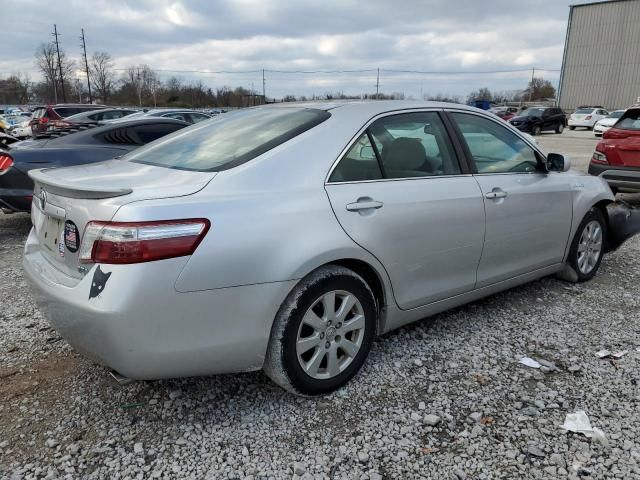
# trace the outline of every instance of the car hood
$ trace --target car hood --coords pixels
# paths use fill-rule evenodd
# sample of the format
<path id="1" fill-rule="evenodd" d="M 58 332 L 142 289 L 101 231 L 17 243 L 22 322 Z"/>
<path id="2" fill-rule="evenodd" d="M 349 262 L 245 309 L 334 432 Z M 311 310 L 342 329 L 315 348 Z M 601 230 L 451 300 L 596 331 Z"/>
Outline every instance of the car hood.
<path id="1" fill-rule="evenodd" d="M 520 116 L 516 116 L 510 119 L 512 120 L 509 121 L 527 122 L 531 121 L 533 118 L 537 118 L 539 117 Z"/>
<path id="2" fill-rule="evenodd" d="M 618 118 L 606 118 L 597 122 L 598 125 L 605 126 L 612 126 L 620 119 Z"/>

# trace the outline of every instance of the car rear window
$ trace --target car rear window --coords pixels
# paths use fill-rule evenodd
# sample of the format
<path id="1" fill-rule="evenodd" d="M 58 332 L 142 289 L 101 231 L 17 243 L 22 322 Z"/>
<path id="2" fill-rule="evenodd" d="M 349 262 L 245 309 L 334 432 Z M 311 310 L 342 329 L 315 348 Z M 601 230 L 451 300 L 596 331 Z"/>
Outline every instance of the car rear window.
<path id="1" fill-rule="evenodd" d="M 628 130 L 640 130 L 640 109 L 635 109 L 633 110 L 627 110 L 618 121 L 615 125 L 615 128 L 623 129 Z"/>
<path id="2" fill-rule="evenodd" d="M 129 161 L 185 170 L 202 171 L 215 171 L 229 169 L 248 161 L 266 152 L 325 121 L 331 115 L 326 111 L 316 109 L 293 107 L 259 108 L 242 110 L 222 117 L 199 123 L 139 149 L 124 157 Z"/>
<path id="3" fill-rule="evenodd" d="M 593 112 L 593 109 L 589 109 L 583 108 L 582 109 L 578 109 L 573 113 L 580 114 L 589 114 Z"/>

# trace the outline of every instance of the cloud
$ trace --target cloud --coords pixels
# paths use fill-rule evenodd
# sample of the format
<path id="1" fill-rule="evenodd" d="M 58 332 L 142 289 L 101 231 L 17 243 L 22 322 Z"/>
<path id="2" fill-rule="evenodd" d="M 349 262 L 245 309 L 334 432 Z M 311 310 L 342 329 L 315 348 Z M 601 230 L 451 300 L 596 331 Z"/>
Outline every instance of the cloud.
<path id="1" fill-rule="evenodd" d="M 417 95 L 421 92 L 463 94 L 482 86 L 498 89 L 523 88 L 531 73 L 493 76 L 486 74 L 472 75 L 468 72 L 538 68 L 557 69 L 560 65 L 570 0 L 553 1 L 469 0 L 446 1 L 426 0 L 405 0 L 401 2 L 336 0 L 310 1 L 288 0 L 183 1 L 173 0 L 111 0 L 48 2 L 25 0 L 9 8 L 3 8 L 4 25 L 20 25 L 1 30 L 0 77 L 13 72 L 27 71 L 36 76 L 33 54 L 39 43 L 49 40 L 53 22 L 57 22 L 63 46 L 71 57 L 79 57 L 78 36 L 82 27 L 86 31 L 88 52 L 107 51 L 113 56 L 119 68 L 143 62 L 156 69 L 216 71 L 223 70 L 254 70 L 260 73 L 225 75 L 175 73 L 186 81 L 198 79 L 212 86 L 261 84 L 261 70 L 362 70 L 389 69 L 452 72 L 466 72 L 455 76 L 384 73 L 381 81 L 384 91 L 391 89 Z M 375 90 L 375 71 L 356 74 L 289 75 L 268 73 L 268 95 L 326 93 L 318 89 L 338 89 L 351 93 Z M 545 77 L 555 81 L 558 72 L 545 72 Z"/>

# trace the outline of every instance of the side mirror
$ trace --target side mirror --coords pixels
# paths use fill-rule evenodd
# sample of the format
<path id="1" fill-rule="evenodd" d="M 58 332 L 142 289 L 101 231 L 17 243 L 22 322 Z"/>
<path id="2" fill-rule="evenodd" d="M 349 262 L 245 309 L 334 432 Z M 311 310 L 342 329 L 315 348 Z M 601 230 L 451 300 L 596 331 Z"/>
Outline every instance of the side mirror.
<path id="1" fill-rule="evenodd" d="M 571 163 L 569 157 L 561 154 L 553 153 L 549 153 L 547 156 L 547 169 L 550 171 L 567 172 L 571 167 Z"/>

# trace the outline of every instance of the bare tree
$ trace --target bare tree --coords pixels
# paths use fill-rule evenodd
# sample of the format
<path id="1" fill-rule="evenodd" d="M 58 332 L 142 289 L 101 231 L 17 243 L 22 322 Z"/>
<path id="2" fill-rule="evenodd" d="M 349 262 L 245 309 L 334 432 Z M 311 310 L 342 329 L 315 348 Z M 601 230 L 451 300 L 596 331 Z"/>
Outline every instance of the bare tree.
<path id="1" fill-rule="evenodd" d="M 105 52 L 95 52 L 90 61 L 91 81 L 97 96 L 106 104 L 114 88 L 115 78 L 114 64 L 110 55 Z"/>
<path id="2" fill-rule="evenodd" d="M 57 64 L 55 47 L 53 43 L 42 43 L 37 49 L 35 54 L 36 64 L 42 73 L 50 89 L 49 96 L 53 93 L 52 97 L 55 103 L 57 103 Z"/>
<path id="3" fill-rule="evenodd" d="M 48 101 L 52 100 L 57 103 L 58 99 L 58 94 L 61 90 L 61 77 L 68 85 L 71 85 L 75 66 L 74 61 L 68 58 L 63 50 L 60 51 L 60 60 L 61 72 L 59 71 L 56 50 L 54 43 L 43 43 L 37 49 L 35 55 L 35 59 L 37 67 L 42 73 L 49 87 Z"/>

